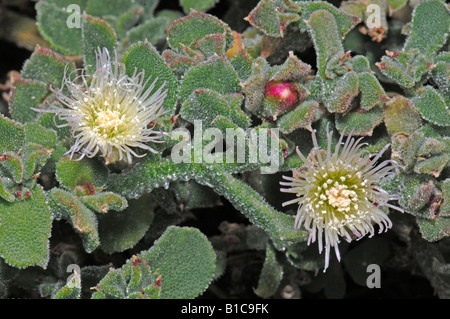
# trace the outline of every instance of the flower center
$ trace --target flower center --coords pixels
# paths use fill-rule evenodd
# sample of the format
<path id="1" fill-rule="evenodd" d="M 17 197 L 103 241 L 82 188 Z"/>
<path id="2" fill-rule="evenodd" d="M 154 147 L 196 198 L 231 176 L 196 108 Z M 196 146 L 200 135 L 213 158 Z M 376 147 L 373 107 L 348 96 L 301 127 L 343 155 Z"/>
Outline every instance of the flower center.
<path id="1" fill-rule="evenodd" d="M 120 117 L 121 113 L 117 111 L 106 110 L 102 110 L 97 113 L 96 124 L 97 126 L 103 128 L 105 132 L 106 131 L 110 131 L 116 128 L 122 124 L 123 124 L 123 119 Z"/>
<path id="2" fill-rule="evenodd" d="M 355 191 L 347 189 L 347 185 L 342 185 L 337 183 L 325 192 L 328 200 L 328 204 L 338 209 L 338 211 L 348 211 L 350 208 L 350 204 L 352 200 L 357 198 L 357 195 Z"/>

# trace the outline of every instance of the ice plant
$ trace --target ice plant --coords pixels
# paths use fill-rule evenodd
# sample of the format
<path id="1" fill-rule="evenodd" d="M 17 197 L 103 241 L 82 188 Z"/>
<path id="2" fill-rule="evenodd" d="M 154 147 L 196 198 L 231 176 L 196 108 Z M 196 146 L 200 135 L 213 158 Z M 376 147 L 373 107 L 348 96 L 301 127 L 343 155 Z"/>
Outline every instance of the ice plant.
<path id="1" fill-rule="evenodd" d="M 126 74 L 125 66 L 116 59 L 112 62 L 107 48 L 100 49 L 96 53 L 96 70 L 91 76 L 85 74 L 86 68 L 82 69 L 80 75 L 72 80 L 70 74 L 65 74 L 61 89 L 53 90 L 57 99 L 63 106 L 53 104 L 49 109 L 42 109 L 38 111 L 55 113 L 60 120 L 68 122 L 62 126 L 69 126 L 75 141 L 68 152 L 72 158 L 76 152 L 81 154 L 80 159 L 85 156 L 93 157 L 99 153 L 104 157 L 107 163 L 125 159 L 131 164 L 132 156 L 141 157 L 132 148 L 138 148 L 156 153 L 155 149 L 145 143 L 152 142 L 160 142 L 161 132 L 154 129 L 154 123 L 163 113 L 162 105 L 167 93 L 163 85 L 154 92 L 156 80 L 146 89 L 147 84 L 150 79 L 145 80 L 144 71 L 139 72 L 135 71 L 131 77 Z"/>
<path id="2" fill-rule="evenodd" d="M 296 194 L 297 198 L 283 203 L 283 205 L 299 204 L 294 227 L 299 228 L 303 225 L 305 229 L 309 231 L 308 245 L 317 240 L 320 254 L 325 246 L 325 271 L 329 265 L 330 249 L 334 248 L 338 261 L 340 257 L 338 245 L 341 236 L 349 242 L 354 239 L 358 240 L 368 234 L 371 238 L 375 233 L 374 223 L 378 225 L 380 233 L 389 229 L 392 225 L 391 221 L 381 207 L 387 207 L 402 211 L 402 209 L 388 203 L 388 201 L 397 199 L 397 195 L 390 195 L 377 185 L 378 181 L 399 166 L 394 160 L 386 160 L 379 164 L 376 163 L 389 146 L 389 143 L 377 154 L 370 154 L 360 148 L 367 143 L 360 143 L 362 137 L 355 141 L 350 133 L 343 144 L 344 132 L 332 152 L 332 131 L 327 131 L 327 151 L 320 150 L 314 130 L 312 136 L 314 147 L 307 158 L 297 149 L 297 153 L 304 163 L 299 169 L 293 169 L 293 177 L 282 176 L 288 181 L 279 183 L 290 188 L 282 188 L 281 191 Z"/>

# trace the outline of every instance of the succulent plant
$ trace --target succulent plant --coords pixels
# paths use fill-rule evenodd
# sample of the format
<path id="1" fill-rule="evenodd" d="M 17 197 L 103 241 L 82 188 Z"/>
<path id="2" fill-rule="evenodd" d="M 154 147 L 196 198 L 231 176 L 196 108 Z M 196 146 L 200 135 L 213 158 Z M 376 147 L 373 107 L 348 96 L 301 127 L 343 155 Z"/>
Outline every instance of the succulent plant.
<path id="1" fill-rule="evenodd" d="M 449 266 L 450 211 L 450 7 L 442 0 L 354 0 L 341 2 L 286 0 L 236 1 L 213 0 L 164 2 L 143 0 L 72 0 L 42 0 L 24 4 L 37 12 L 34 20 L 18 14 L 24 1 L 4 1 L 5 14 L 0 14 L 0 25 L 9 24 L 8 31 L 0 31 L 0 38 L 24 49 L 28 57 L 18 72 L 10 72 L 0 107 L 0 296 L 64 299 L 99 299 L 218 298 L 294 298 L 313 296 L 344 298 L 349 280 L 367 289 L 368 265 L 379 265 L 385 273 L 398 270 L 414 278 L 418 273 L 427 279 L 426 286 L 442 298 L 450 298 Z M 395 280 L 394 285 L 408 285 Z"/>

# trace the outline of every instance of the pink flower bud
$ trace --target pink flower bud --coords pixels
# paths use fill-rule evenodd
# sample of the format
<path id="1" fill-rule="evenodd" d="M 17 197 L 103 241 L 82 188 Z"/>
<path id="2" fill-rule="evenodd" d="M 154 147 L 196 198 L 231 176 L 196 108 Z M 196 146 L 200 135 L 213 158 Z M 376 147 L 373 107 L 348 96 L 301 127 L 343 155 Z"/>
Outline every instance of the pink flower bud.
<path id="1" fill-rule="evenodd" d="M 271 102 L 276 103 L 279 107 L 278 106 L 279 113 L 283 113 L 292 109 L 297 106 L 301 98 L 301 94 L 295 84 L 291 82 L 271 81 L 266 85 L 265 97 L 271 100 Z"/>

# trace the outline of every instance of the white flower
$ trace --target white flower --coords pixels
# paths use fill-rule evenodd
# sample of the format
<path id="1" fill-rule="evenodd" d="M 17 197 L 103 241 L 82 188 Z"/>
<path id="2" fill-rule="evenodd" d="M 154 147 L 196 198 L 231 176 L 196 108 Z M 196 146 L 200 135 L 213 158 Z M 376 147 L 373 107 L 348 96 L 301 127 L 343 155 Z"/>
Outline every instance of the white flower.
<path id="1" fill-rule="evenodd" d="M 332 134 L 327 127 L 327 152 L 319 148 L 314 130 L 312 136 L 314 146 L 308 158 L 304 157 L 297 147 L 297 153 L 304 163 L 300 168 L 292 170 L 293 177 L 282 176 L 290 182 L 280 182 L 280 184 L 290 188 L 282 188 L 281 191 L 296 194 L 297 198 L 283 203 L 283 206 L 297 203 L 299 205 L 295 222 L 295 227 L 299 228 L 303 225 L 305 229 L 309 231 L 308 245 L 317 240 L 320 254 L 325 246 L 325 271 L 329 264 L 330 248 L 334 248 L 338 261 L 340 257 L 338 245 L 340 236 L 349 242 L 353 239 L 358 240 L 368 234 L 371 238 L 375 233 L 374 223 L 378 225 L 380 233 L 389 229 L 392 225 L 391 221 L 384 211 L 379 208 L 385 206 L 404 212 L 401 208 L 391 205 L 387 201 L 399 199 L 396 195 L 391 195 L 376 185 L 378 181 L 399 166 L 394 160 L 387 160 L 375 165 L 390 144 L 385 146 L 379 153 L 374 156 L 366 151 L 359 149 L 367 143 L 360 143 L 362 137 L 356 141 L 350 134 L 343 145 L 342 141 L 345 134 L 342 133 L 333 153 L 331 148 Z"/>
<path id="2" fill-rule="evenodd" d="M 93 157 L 99 153 L 105 158 L 107 163 L 125 159 L 131 164 L 132 156 L 141 157 L 145 155 L 138 155 L 132 148 L 138 148 L 156 153 L 154 149 L 145 143 L 151 142 L 158 143 L 163 132 L 153 130 L 155 121 L 164 113 L 162 106 L 167 93 L 163 85 L 154 92 L 156 80 L 146 89 L 145 88 L 150 78 L 144 82 L 144 71 L 139 72 L 135 71 L 131 77 L 126 74 L 125 65 L 116 60 L 112 62 L 108 50 L 104 48 L 96 53 L 96 68 L 92 76 L 85 75 L 86 68 L 81 70 L 81 74 L 72 80 L 68 74 L 64 76 L 62 88 L 58 90 L 53 90 L 57 98 L 64 106 L 53 105 L 48 109 L 41 109 L 37 111 L 55 113 L 59 119 L 67 122 L 64 126 L 70 126 L 74 142 L 69 151 L 71 159 L 76 152 L 81 154 L 80 159 L 85 156 Z"/>

